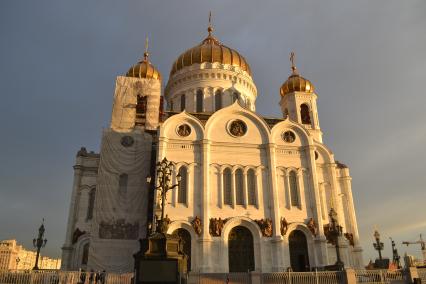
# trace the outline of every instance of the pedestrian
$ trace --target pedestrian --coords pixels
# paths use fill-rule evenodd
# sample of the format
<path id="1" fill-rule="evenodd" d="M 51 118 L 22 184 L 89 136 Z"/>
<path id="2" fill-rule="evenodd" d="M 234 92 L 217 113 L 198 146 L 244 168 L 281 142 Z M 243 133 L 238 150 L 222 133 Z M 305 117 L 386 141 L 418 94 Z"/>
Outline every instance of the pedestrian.
<path id="1" fill-rule="evenodd" d="M 86 273 L 84 269 L 82 269 L 80 275 L 80 282 L 77 283 L 81 284 L 84 284 L 86 279 Z"/>
<path id="2" fill-rule="evenodd" d="M 89 284 L 93 284 L 95 282 L 93 282 L 95 277 L 94 272 L 94 271 L 95 270 L 91 269 L 89 277 Z"/>

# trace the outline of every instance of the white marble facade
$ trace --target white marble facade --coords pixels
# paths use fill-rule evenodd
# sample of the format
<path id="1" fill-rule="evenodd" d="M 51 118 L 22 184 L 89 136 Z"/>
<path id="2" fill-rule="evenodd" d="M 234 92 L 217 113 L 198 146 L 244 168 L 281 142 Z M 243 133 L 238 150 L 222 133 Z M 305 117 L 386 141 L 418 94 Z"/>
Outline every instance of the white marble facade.
<path id="1" fill-rule="evenodd" d="M 230 241 L 231 231 L 242 226 L 251 237 L 249 258 L 254 262 L 250 269 L 263 272 L 280 271 L 305 263 L 306 268 L 321 267 L 332 264 L 336 261 L 335 247 L 327 241 L 324 228 L 329 222 L 328 213 L 332 207 L 336 210 L 339 223 L 348 237 L 342 236 L 339 241 L 343 261 L 347 267 L 362 267 L 362 257 L 351 187 L 351 179 L 348 168 L 335 160 L 333 153 L 323 144 L 316 105 L 317 96 L 312 90 L 297 88 L 281 94 L 280 104 L 283 114 L 281 118 L 265 118 L 255 112 L 257 90 L 249 71 L 232 61 L 228 65 L 223 56 L 216 62 L 187 63 L 171 74 L 165 90 L 168 111 L 158 119 L 161 80 L 140 73 L 138 77 L 118 76 L 117 81 L 111 127 L 104 130 L 100 154 L 88 152 L 84 149 L 79 151 L 74 169 L 74 182 L 66 238 L 63 249 L 62 268 L 67 270 L 88 269 L 115 271 L 133 271 L 133 255 L 139 248 L 138 239 L 146 236 L 148 224 L 153 219 L 148 219 L 150 207 L 149 189 L 145 179 L 154 163 L 166 157 L 175 164 L 174 182 L 178 172 L 185 172 L 182 186 L 168 193 L 166 213 L 171 220 L 169 234 L 184 228 L 191 238 L 191 270 L 205 272 L 227 272 L 235 268 L 234 262 L 239 256 Z M 137 112 L 138 96 L 146 96 L 148 106 L 144 108 L 148 114 L 138 123 Z M 306 252 L 291 247 L 296 230 L 306 241 Z M 221 218 L 220 232 L 211 232 L 211 218 Z M 303 103 L 308 110 L 309 118 L 308 123 L 301 112 Z M 201 228 L 191 224 L 196 217 L 201 220 Z M 297 260 L 297 254 L 305 254 L 305 259 Z M 260 219 L 269 225 L 263 228 Z M 203 44 L 220 44 L 212 41 Z M 220 92 L 221 99 L 214 98 Z"/>

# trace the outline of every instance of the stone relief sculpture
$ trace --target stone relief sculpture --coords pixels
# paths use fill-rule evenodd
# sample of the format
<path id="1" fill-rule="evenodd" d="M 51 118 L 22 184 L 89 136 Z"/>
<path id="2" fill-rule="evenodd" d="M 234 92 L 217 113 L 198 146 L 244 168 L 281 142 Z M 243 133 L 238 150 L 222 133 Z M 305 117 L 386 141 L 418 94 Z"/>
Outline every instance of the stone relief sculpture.
<path id="1" fill-rule="evenodd" d="M 224 220 L 219 217 L 220 218 L 211 218 L 210 221 L 209 230 L 211 235 L 214 236 L 221 236 L 224 224 L 225 224 L 226 220 Z"/>
<path id="2" fill-rule="evenodd" d="M 185 137 L 191 134 L 191 129 L 189 125 L 187 124 L 183 124 L 178 127 L 177 132 L 179 136 Z"/>
<path id="3" fill-rule="evenodd" d="M 119 219 L 110 223 L 102 221 L 99 226 L 99 237 L 102 239 L 121 239 L 134 240 L 138 239 L 139 231 L 139 222 L 130 223 L 125 221 L 125 219 Z"/>
<path id="4" fill-rule="evenodd" d="M 288 223 L 284 217 L 282 217 L 280 221 L 280 232 L 282 236 L 286 235 L 288 228 Z"/>
<path id="5" fill-rule="evenodd" d="M 324 230 L 325 238 L 326 236 L 327 243 L 329 243 L 333 245 L 335 245 L 335 241 L 333 237 L 331 236 L 330 231 L 330 226 L 331 225 L 327 224 L 323 226 Z"/>
<path id="6" fill-rule="evenodd" d="M 267 218 L 267 219 L 254 220 L 258 225 L 261 231 L 263 236 L 266 237 L 272 237 L 272 220 Z"/>
<path id="7" fill-rule="evenodd" d="M 202 224 L 201 219 L 197 216 L 196 216 L 191 223 L 197 235 L 201 235 L 202 229 Z"/>
<path id="8" fill-rule="evenodd" d="M 314 220 L 313 218 L 310 218 L 306 224 L 308 228 L 314 236 L 316 236 L 318 231 L 317 226 L 317 225 Z"/>
<path id="9" fill-rule="evenodd" d="M 247 127 L 243 121 L 239 120 L 234 120 L 230 125 L 230 126 L 229 130 L 231 134 L 238 137 L 242 136 L 246 133 L 247 129 Z"/>
<path id="10" fill-rule="evenodd" d="M 344 233 L 344 235 L 349 242 L 350 245 L 354 247 L 354 237 L 352 233 Z"/>
<path id="11" fill-rule="evenodd" d="M 82 231 L 78 228 L 76 228 L 73 234 L 72 240 L 72 244 L 75 244 L 81 236 L 85 234 L 87 232 L 83 231 Z"/>

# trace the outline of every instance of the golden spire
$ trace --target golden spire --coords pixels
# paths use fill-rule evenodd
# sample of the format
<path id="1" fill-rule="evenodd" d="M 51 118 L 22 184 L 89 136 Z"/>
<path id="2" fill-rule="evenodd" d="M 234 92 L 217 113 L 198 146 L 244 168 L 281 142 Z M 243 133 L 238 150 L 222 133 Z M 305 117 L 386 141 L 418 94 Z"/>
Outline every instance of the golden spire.
<path id="1" fill-rule="evenodd" d="M 292 51 L 290 54 L 290 59 L 292 72 L 293 74 L 297 74 L 297 69 L 295 65 L 295 53 Z"/>
<path id="2" fill-rule="evenodd" d="M 147 36 L 146 35 L 145 41 L 145 45 L 144 60 L 147 61 L 148 61 L 148 55 L 149 57 L 148 49 L 149 41 Z"/>
<path id="3" fill-rule="evenodd" d="M 207 29 L 210 37 L 212 33 L 213 32 L 213 28 L 211 23 L 211 19 L 212 15 L 211 11 L 209 11 L 209 22 L 208 29 Z"/>

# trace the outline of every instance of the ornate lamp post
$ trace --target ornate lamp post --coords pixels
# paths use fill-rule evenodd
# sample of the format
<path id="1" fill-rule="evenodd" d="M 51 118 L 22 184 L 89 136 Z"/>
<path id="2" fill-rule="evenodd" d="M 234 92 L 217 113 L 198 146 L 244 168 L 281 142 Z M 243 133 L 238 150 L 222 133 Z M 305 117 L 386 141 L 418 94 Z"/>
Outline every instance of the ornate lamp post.
<path id="1" fill-rule="evenodd" d="M 162 233 L 166 233 L 167 229 L 167 220 L 164 220 L 165 204 L 167 193 L 170 190 L 179 186 L 180 185 L 181 177 L 179 173 L 176 177 L 178 183 L 173 185 L 172 184 L 171 176 L 172 174 L 173 163 L 164 158 L 161 162 L 157 162 L 156 168 L 157 176 L 157 182 L 158 186 L 154 189 L 160 191 L 161 201 L 161 218 L 156 225 L 156 231 Z M 148 183 L 151 183 L 152 177 L 148 175 L 146 179 Z"/>
<path id="2" fill-rule="evenodd" d="M 344 264 L 342 260 L 341 259 L 339 245 L 339 237 L 342 236 L 342 226 L 339 225 L 337 221 L 337 212 L 332 208 L 331 208 L 329 213 L 330 221 L 330 227 L 329 231 L 330 235 L 334 240 L 335 244 L 337 261 L 336 261 L 335 265 L 339 270 L 343 270 L 344 266 Z"/>
<path id="3" fill-rule="evenodd" d="M 16 262 L 16 270 L 18 270 L 18 264 L 19 266 L 20 258 L 18 257 L 17 256 L 15 260 Z"/>
<path id="4" fill-rule="evenodd" d="M 37 270 L 39 269 L 38 264 L 39 257 L 40 255 L 40 251 L 43 246 L 44 248 L 47 242 L 47 239 L 43 239 L 43 238 L 45 231 L 44 222 L 44 218 L 43 221 L 40 227 L 39 228 L 39 232 L 38 237 L 36 240 L 34 237 L 33 242 L 33 244 L 36 249 L 37 247 L 36 261 L 33 270 Z"/>
<path id="5" fill-rule="evenodd" d="M 400 262 L 400 257 L 396 248 L 396 245 L 393 239 L 391 238 L 390 237 L 391 242 L 393 257 L 393 261 L 397 266 L 399 268 L 401 267 Z"/>
<path id="6" fill-rule="evenodd" d="M 376 228 L 373 236 L 374 236 L 376 242 L 374 244 L 373 242 L 374 249 L 378 251 L 379 256 L 379 260 L 382 261 L 382 257 L 381 252 L 382 251 L 384 247 L 384 243 L 380 241 L 380 235 Z"/>

